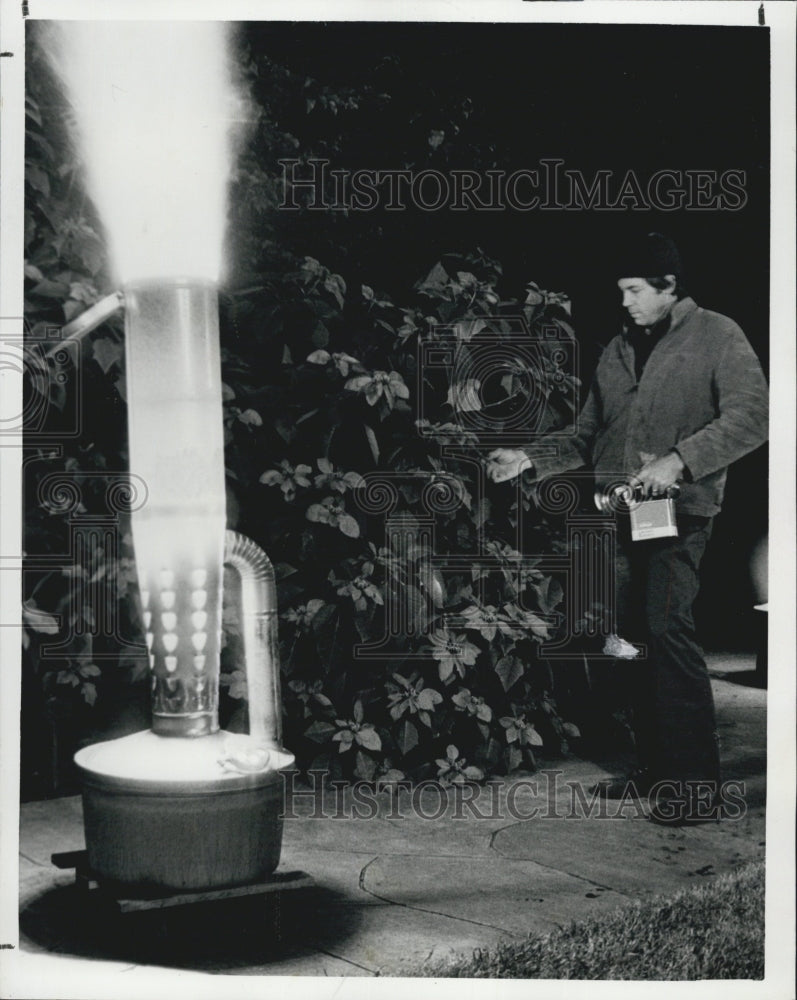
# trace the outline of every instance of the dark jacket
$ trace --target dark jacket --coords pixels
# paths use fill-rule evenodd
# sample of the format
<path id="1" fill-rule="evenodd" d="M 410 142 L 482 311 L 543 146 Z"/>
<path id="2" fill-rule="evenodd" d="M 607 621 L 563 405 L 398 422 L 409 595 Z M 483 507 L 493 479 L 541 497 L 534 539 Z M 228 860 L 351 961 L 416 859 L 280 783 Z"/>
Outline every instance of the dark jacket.
<path id="1" fill-rule="evenodd" d="M 677 508 L 683 513 L 710 516 L 720 511 L 728 465 L 765 442 L 768 435 L 768 387 L 760 365 L 742 330 L 729 318 L 701 308 L 690 298 L 684 298 L 673 306 L 670 329 L 655 346 L 638 382 L 635 375 L 633 350 L 625 333 L 614 337 L 601 356 L 590 391 L 577 423 L 561 441 L 557 455 L 551 455 L 552 437 L 526 449 L 538 478 L 592 464 L 598 488 L 637 473 L 646 460 L 676 450 L 686 465 Z"/>

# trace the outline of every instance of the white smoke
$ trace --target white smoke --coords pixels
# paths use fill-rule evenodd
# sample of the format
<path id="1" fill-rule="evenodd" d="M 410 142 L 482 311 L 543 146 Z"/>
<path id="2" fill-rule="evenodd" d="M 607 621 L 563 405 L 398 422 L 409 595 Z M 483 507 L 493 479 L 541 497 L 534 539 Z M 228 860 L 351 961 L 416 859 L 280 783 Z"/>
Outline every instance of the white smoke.
<path id="1" fill-rule="evenodd" d="M 231 81 L 227 25 L 219 22 L 75 22 L 62 22 L 48 34 L 53 63 L 69 91 L 92 196 L 108 235 L 115 274 L 122 282 L 161 277 L 186 277 L 219 281 L 226 216 L 226 188 L 231 165 L 233 129 L 238 99 Z"/>

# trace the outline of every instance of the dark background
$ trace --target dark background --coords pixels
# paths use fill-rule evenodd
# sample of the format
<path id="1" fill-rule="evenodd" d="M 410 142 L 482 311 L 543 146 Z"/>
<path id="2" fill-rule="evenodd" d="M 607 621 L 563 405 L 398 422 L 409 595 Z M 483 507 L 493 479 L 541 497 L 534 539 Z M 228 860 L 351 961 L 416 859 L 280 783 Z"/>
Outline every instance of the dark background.
<path id="1" fill-rule="evenodd" d="M 633 168 L 643 185 L 656 170 L 744 170 L 748 203 L 740 210 L 459 212 L 439 211 L 293 213 L 279 210 L 270 222 L 273 241 L 298 253 L 315 256 L 356 287 L 360 281 L 400 298 L 444 253 L 482 251 L 503 263 L 503 291 L 517 297 L 528 281 L 571 295 L 582 360 L 581 377 L 588 381 L 601 348 L 619 328 L 620 314 L 614 281 L 605 270 L 613 245 L 632 233 L 656 229 L 672 236 L 682 249 L 688 290 L 702 306 L 730 315 L 742 326 L 766 368 L 769 354 L 769 33 L 767 28 L 500 24 L 255 23 L 241 27 L 240 42 L 262 69 L 252 89 L 274 125 L 298 139 L 298 154 L 260 138 L 259 156 L 265 169 L 277 174 L 280 155 L 321 155 L 331 159 L 330 169 L 499 169 L 538 168 L 540 158 L 560 158 L 589 178 L 598 169 L 612 170 L 615 190 L 626 171 Z M 767 529 L 767 453 L 761 449 L 731 468 L 724 509 L 715 521 L 714 538 L 705 560 L 697 620 L 708 648 L 752 649 L 757 622 L 748 567 L 750 550 Z M 309 112 L 306 95 L 356 95 L 356 112 L 339 105 L 333 120 L 317 105 Z M 253 262 L 238 258 L 233 244 L 233 284 Z M 445 131 L 445 140 L 435 149 L 427 141 L 432 129 Z"/>

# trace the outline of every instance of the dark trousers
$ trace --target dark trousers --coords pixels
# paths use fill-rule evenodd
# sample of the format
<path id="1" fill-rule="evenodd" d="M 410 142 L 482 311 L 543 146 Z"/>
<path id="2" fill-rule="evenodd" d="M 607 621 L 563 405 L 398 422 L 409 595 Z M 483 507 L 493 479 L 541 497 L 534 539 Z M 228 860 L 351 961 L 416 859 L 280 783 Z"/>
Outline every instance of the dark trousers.
<path id="1" fill-rule="evenodd" d="M 675 781 L 698 780 L 720 781 L 719 753 L 714 706 L 709 676 L 701 648 L 696 640 L 692 608 L 699 589 L 699 565 L 711 532 L 712 518 L 682 515 L 678 517 L 679 537 L 633 542 L 625 518 L 618 525 L 616 576 L 617 597 L 616 612 L 618 631 L 623 638 L 646 647 L 646 655 L 626 663 L 634 732 L 640 765 L 648 767 L 657 778 Z"/>

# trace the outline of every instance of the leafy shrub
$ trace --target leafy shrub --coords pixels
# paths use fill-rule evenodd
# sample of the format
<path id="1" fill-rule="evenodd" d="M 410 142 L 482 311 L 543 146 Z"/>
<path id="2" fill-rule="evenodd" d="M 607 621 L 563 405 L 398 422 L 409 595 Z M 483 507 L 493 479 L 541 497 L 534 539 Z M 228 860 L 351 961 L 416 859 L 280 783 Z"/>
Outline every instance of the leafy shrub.
<path id="1" fill-rule="evenodd" d="M 267 285 L 228 300 L 225 326 L 239 333 L 224 349 L 227 458 L 240 528 L 268 551 L 278 571 L 286 742 L 303 763 L 345 777 L 379 781 L 385 774 L 465 780 L 535 766 L 535 747 L 561 752 L 579 731 L 558 717 L 551 666 L 537 656 L 537 646 L 560 628 L 562 588 L 555 578 L 521 558 L 512 545 L 520 518 L 534 516 L 528 496 L 509 487 L 485 485 L 476 433 L 465 418 L 489 407 L 491 429 L 532 408 L 537 431 L 553 430 L 569 420 L 572 375 L 563 368 L 551 330 L 572 338 L 567 299 L 529 285 L 525 302 L 499 300 L 500 265 L 480 254 L 440 261 L 401 307 L 368 286 L 349 290 L 342 278 L 311 258 Z M 500 385 L 481 385 L 476 377 L 476 349 L 510 350 L 521 317 L 541 351 L 538 382 L 502 363 Z M 419 368 L 419 342 L 450 352 L 454 369 Z M 556 531 L 548 527 L 548 545 L 562 547 Z M 401 608 L 403 627 L 387 629 Z"/>
<path id="2" fill-rule="evenodd" d="M 366 285 L 348 289 L 344 279 L 315 259 L 271 250 L 250 286 L 221 295 L 222 355 L 229 523 L 262 544 L 277 568 L 286 742 L 304 767 L 327 767 L 335 776 L 380 781 L 434 776 L 456 783 L 535 766 L 535 751 L 564 752 L 579 730 L 558 715 L 552 666 L 537 656 L 539 644 L 557 633 L 563 591 L 557 578 L 526 561 L 520 571 L 514 541 L 520 519 L 533 522 L 538 549 L 563 552 L 559 528 L 536 512 L 528 491 L 484 484 L 472 417 L 488 410 L 492 429 L 530 411 L 534 431 L 548 431 L 570 421 L 573 379 L 545 331 L 572 339 L 567 298 L 529 284 L 523 301 L 500 299 L 501 266 L 481 253 L 445 257 L 399 302 Z M 35 713 L 43 706 L 54 722 L 72 715 L 87 734 L 93 714 L 116 692 L 143 688 L 146 672 L 134 562 L 126 515 L 116 512 L 116 536 L 82 556 L 71 546 L 75 515 L 107 515 L 107 477 L 123 476 L 127 465 L 122 324 L 116 316 L 83 343 L 76 379 L 64 383 L 57 365 L 44 361 L 26 391 L 44 397 L 47 423 L 30 445 L 25 465 L 26 539 L 24 670 Z M 75 316 L 111 287 L 100 228 L 80 185 L 80 166 L 59 123 L 64 113 L 33 44 L 30 51 L 26 192 L 26 319 L 32 342 Z M 537 382 L 522 368 L 503 370 L 498 384 L 480 380 L 474 353 L 487 339 L 509 355 L 521 321 L 540 346 Z M 227 608 L 222 663 L 224 725 L 238 725 L 246 690 L 234 609 Z M 79 485 L 79 500 L 62 503 L 42 488 L 54 472 Z M 456 360 L 452 370 L 419 365 L 419 344 L 437 346 Z M 97 592 L 102 583 L 112 596 L 116 630 L 104 628 Z M 244 156 L 237 184 L 273 189 L 273 177 L 247 172 Z M 62 434 L 77 393 L 82 432 L 75 438 Z M 398 607 L 404 609 L 403 627 L 386 632 Z M 43 643 L 59 644 L 60 655 L 41 656 Z M 55 569 L 44 565 L 53 552 L 67 554 Z M 395 499 L 390 512 L 377 501 L 388 494 Z"/>

